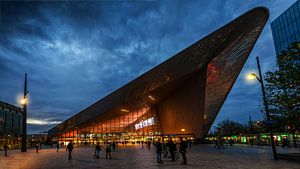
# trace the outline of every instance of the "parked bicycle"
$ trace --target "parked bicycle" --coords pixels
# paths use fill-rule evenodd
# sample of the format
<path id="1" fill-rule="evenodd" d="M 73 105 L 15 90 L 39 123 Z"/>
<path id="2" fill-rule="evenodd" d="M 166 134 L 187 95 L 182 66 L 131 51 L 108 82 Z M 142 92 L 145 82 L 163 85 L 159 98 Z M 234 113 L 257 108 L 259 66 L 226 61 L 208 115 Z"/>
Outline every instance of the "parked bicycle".
<path id="1" fill-rule="evenodd" d="M 162 153 L 164 158 L 169 159 L 171 159 L 171 154 L 167 145 L 165 143 L 163 146 L 163 153 Z M 177 150 L 175 151 L 174 152 L 174 161 L 176 161 L 180 158 L 180 154 Z"/>

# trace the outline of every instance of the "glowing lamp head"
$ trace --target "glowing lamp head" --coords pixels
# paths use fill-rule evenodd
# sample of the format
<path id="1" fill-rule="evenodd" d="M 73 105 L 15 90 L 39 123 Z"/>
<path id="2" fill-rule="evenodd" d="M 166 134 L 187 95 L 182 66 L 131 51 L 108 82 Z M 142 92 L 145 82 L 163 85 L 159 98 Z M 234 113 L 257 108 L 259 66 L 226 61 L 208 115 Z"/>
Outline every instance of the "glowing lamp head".
<path id="1" fill-rule="evenodd" d="M 20 101 L 22 105 L 25 105 L 27 103 L 27 99 L 23 99 Z"/>
<path id="2" fill-rule="evenodd" d="M 187 130 L 183 128 L 182 127 L 181 132 L 185 132 Z"/>
<path id="3" fill-rule="evenodd" d="M 255 77 L 257 77 L 255 73 L 251 73 L 247 75 L 247 80 L 253 80 L 257 78 Z"/>

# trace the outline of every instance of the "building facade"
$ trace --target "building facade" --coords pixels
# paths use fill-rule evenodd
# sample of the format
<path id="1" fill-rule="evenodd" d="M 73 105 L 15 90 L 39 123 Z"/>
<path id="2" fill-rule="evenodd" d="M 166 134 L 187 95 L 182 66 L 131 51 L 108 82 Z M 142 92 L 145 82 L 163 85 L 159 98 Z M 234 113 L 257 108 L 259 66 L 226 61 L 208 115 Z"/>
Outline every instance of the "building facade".
<path id="1" fill-rule="evenodd" d="M 4 145 L 5 144 L 6 144 L 11 148 L 19 148 L 21 145 L 22 124 L 23 118 L 23 113 L 22 109 L 13 105 L 0 101 L 0 149 L 2 149 Z"/>
<path id="2" fill-rule="evenodd" d="M 72 140 L 76 144 L 101 142 L 104 141 L 115 141 L 125 143 L 134 143 L 147 140 L 153 141 L 159 138 L 170 137 L 183 137 L 189 139 L 203 140 L 205 136 L 217 115 L 252 49 L 268 18 L 269 14 L 266 8 L 260 7 L 251 10 L 190 46 L 169 59 L 162 63 L 120 88 L 60 124 L 48 131 L 48 136 L 54 141 L 58 141 L 66 143 Z"/>
<path id="3" fill-rule="evenodd" d="M 272 22 L 271 21 L 271 26 L 276 53 L 278 56 L 282 51 L 286 50 L 289 45 L 293 42 L 300 41 L 300 1 L 298 0 L 279 16 Z"/>

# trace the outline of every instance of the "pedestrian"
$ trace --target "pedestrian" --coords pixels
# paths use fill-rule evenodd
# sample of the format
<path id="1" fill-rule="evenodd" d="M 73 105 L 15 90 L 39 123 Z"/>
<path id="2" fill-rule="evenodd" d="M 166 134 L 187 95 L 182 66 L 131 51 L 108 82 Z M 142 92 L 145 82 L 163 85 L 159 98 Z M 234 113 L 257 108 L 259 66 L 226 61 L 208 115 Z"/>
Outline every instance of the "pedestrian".
<path id="1" fill-rule="evenodd" d="M 175 161 L 175 156 L 176 146 L 172 140 L 171 138 L 168 143 L 168 146 L 172 161 Z"/>
<path id="2" fill-rule="evenodd" d="M 39 148 L 39 144 L 37 142 L 35 147 L 36 149 L 36 153 L 38 153 Z"/>
<path id="3" fill-rule="evenodd" d="M 288 148 L 291 148 L 289 141 L 288 137 L 287 139 L 286 137 L 286 146 L 287 144 Z"/>
<path id="4" fill-rule="evenodd" d="M 250 138 L 249 142 L 250 140 L 250 145 L 253 146 L 254 142 L 252 138 Z"/>
<path id="5" fill-rule="evenodd" d="M 106 150 L 106 160 L 108 157 L 108 155 L 110 160 L 111 158 L 111 144 L 108 142 L 106 142 L 106 148 L 105 146 Z"/>
<path id="6" fill-rule="evenodd" d="M 229 141 L 229 145 L 232 146 L 233 144 L 233 140 L 231 138 Z"/>
<path id="7" fill-rule="evenodd" d="M 59 151 L 59 147 L 60 149 L 59 143 L 59 141 L 56 146 L 57 150 L 58 153 Z"/>
<path id="8" fill-rule="evenodd" d="M 224 149 L 223 140 L 219 135 L 218 138 L 217 137 L 215 148 L 217 146 L 220 150 L 221 148 Z"/>
<path id="9" fill-rule="evenodd" d="M 116 144 L 113 140 L 112 145 L 113 152 L 114 150 L 115 152 Z"/>
<path id="10" fill-rule="evenodd" d="M 142 149 L 144 149 L 144 141 L 142 141 Z"/>
<path id="11" fill-rule="evenodd" d="M 7 157 L 8 148 L 7 144 L 4 144 L 4 148 L 3 146 L 4 150 L 4 156 Z"/>
<path id="12" fill-rule="evenodd" d="M 186 165 L 187 164 L 186 153 L 187 144 L 181 137 L 180 140 L 181 141 L 180 144 L 180 152 L 182 156 L 183 160 L 183 163 L 182 164 Z"/>
<path id="13" fill-rule="evenodd" d="M 214 148 L 219 148 L 220 149 L 219 143 L 218 139 L 214 141 L 216 142 L 215 143 Z"/>
<path id="14" fill-rule="evenodd" d="M 285 148 L 283 147 L 288 146 L 290 149 L 290 145 L 288 140 L 285 136 L 285 138 L 283 138 L 282 143 L 282 148 Z"/>
<path id="15" fill-rule="evenodd" d="M 148 140 L 147 144 L 149 151 L 151 147 L 151 143 L 150 140 Z"/>
<path id="16" fill-rule="evenodd" d="M 156 147 L 157 151 L 156 149 L 157 157 L 157 162 L 159 163 L 163 163 L 161 159 L 162 149 L 162 145 L 160 141 L 162 139 L 158 139 L 158 141 L 156 143 Z"/>
<path id="17" fill-rule="evenodd" d="M 95 157 L 98 158 L 99 158 L 99 155 L 101 150 L 100 143 L 98 142 L 95 149 Z"/>
<path id="18" fill-rule="evenodd" d="M 67 146 L 66 148 L 66 152 L 67 150 L 69 154 L 68 156 L 68 160 L 71 160 L 72 158 L 72 154 L 73 146 L 72 141 L 70 141 Z"/>
<path id="19" fill-rule="evenodd" d="M 225 140 L 224 139 L 220 139 L 219 143 L 220 147 L 220 148 L 225 149 L 224 144 Z"/>
<path id="20" fill-rule="evenodd" d="M 188 140 L 188 148 L 191 149 L 192 141 L 190 140 Z"/>

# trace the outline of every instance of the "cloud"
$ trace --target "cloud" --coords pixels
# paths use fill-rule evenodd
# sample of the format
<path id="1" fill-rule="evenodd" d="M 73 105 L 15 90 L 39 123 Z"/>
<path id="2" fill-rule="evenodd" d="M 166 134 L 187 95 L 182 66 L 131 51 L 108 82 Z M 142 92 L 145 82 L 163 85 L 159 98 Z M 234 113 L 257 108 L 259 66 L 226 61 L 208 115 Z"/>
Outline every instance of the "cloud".
<path id="1" fill-rule="evenodd" d="M 38 119 L 34 119 L 28 118 L 27 120 L 27 124 L 40 125 L 53 125 L 61 123 L 63 121 L 51 121 Z"/>
<path id="2" fill-rule="evenodd" d="M 109 2 L 25 2 L 1 2 L 0 71 L 0 77 L 5 80 L 0 82 L 0 99 L 13 104 L 17 104 L 17 95 L 22 93 L 24 73 L 28 72 L 28 86 L 31 102 L 28 113 L 29 118 L 39 121 L 44 125 L 29 124 L 29 132 L 37 132 L 47 130 L 54 126 L 51 122 L 63 121 L 113 91 L 200 39 L 211 32 L 252 8 L 259 5 L 267 6 L 271 12 L 271 20 L 293 3 L 295 0 L 279 1 L 243 1 L 229 0 L 223 1 L 211 0 L 209 1 L 183 1 Z M 264 72 L 273 68 L 275 55 L 269 23 L 269 21 L 265 28 L 216 121 L 229 117 L 239 121 L 246 121 L 250 113 L 259 118 L 261 114 L 258 110 L 260 91 L 259 86 L 246 84 L 242 76 L 249 70 L 256 70 L 255 56 L 260 56 Z M 244 104 L 248 104 L 245 109 L 239 108 Z"/>

